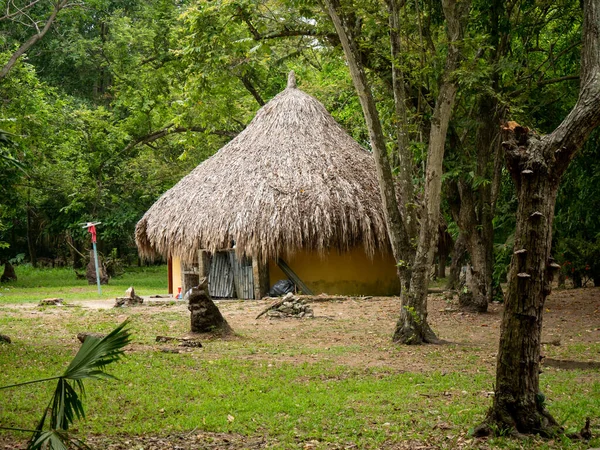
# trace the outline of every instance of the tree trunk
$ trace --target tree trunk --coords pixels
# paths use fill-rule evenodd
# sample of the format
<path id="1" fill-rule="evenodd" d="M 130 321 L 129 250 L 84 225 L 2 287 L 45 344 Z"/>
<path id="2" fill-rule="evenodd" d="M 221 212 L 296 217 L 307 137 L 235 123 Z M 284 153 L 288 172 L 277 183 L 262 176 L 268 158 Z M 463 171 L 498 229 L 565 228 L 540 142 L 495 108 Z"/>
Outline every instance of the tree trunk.
<path id="1" fill-rule="evenodd" d="M 406 344 L 434 343 L 439 341 L 427 323 L 427 297 L 429 274 L 437 244 L 441 193 L 442 167 L 447 132 L 457 90 L 457 84 L 453 74 L 460 61 L 458 42 L 462 38 L 470 4 L 468 1 L 460 2 L 453 0 L 444 0 L 442 4 L 447 22 L 447 32 L 450 43 L 443 77 L 431 122 L 431 127 L 425 177 L 424 206 L 421 216 L 420 230 L 417 250 L 412 267 L 409 290 L 401 294 L 402 304 L 400 315 L 393 337 L 394 342 Z"/>
<path id="2" fill-rule="evenodd" d="M 34 268 L 37 267 L 37 257 L 35 245 L 35 237 L 33 236 L 31 206 L 28 198 L 27 207 L 27 215 L 26 219 L 27 229 L 27 239 L 28 251 L 31 263 Z M 30 190 L 28 193 L 28 197 L 30 197 Z"/>
<path id="3" fill-rule="evenodd" d="M 200 281 L 198 286 L 192 288 L 190 292 L 188 309 L 190 310 L 190 316 L 191 332 L 198 333 L 219 333 L 224 335 L 231 334 L 233 331 L 212 300 L 208 291 L 208 277 L 203 277 Z"/>
<path id="4" fill-rule="evenodd" d="M 514 181 L 519 202 L 515 235 L 515 248 L 508 275 L 508 285 L 498 353 L 494 402 L 483 425 L 477 428 L 475 435 L 490 433 L 492 424 L 496 430 L 551 435 L 562 429 L 545 408 L 544 398 L 539 389 L 540 343 L 544 302 L 551 289 L 552 276 L 560 267 L 551 259 L 552 226 L 556 196 L 561 179 L 574 155 L 583 145 L 593 130 L 600 125 L 600 0 L 584 0 L 583 42 L 581 60 L 581 87 L 577 103 L 559 126 L 550 134 L 539 138 L 528 130 L 513 123 L 506 128 L 508 139 L 503 144 L 508 169 Z"/>
<path id="5" fill-rule="evenodd" d="M 460 56 L 457 45 L 462 36 L 470 1 L 443 0 L 443 6 L 448 24 L 449 46 L 444 75 L 432 120 L 426 177 L 425 200 L 416 255 L 413 260 L 406 220 L 400 213 L 384 137 L 377 109 L 363 67 L 359 64 L 360 56 L 351 29 L 345 21 L 339 0 L 324 0 L 324 4 L 340 39 L 352 79 L 362 107 L 377 168 L 377 173 L 392 251 L 397 262 L 400 281 L 402 286 L 401 297 L 402 305 L 399 319 L 393 338 L 395 342 L 413 344 L 428 342 L 437 342 L 437 338 L 427 323 L 427 295 L 428 273 L 432 264 L 436 245 L 440 200 L 442 165 L 446 133 L 456 94 L 457 86 L 453 73 L 458 66 Z M 394 73 L 397 110 L 402 113 L 398 85 L 401 72 L 395 68 Z M 395 32 L 398 22 L 390 18 L 392 29 L 392 54 L 399 50 Z"/>
<path id="6" fill-rule="evenodd" d="M 390 45 L 392 65 L 392 80 L 394 96 L 395 117 L 397 140 L 397 157 L 398 183 L 401 196 L 399 207 L 410 240 L 417 238 L 417 217 L 414 202 L 413 171 L 414 167 L 413 158 L 408 135 L 408 119 L 404 81 L 404 76 L 401 63 L 400 16 L 400 7 L 399 0 L 388 0 L 390 35 Z"/>
<path id="7" fill-rule="evenodd" d="M 493 219 L 495 212 L 495 206 L 501 174 L 499 161 L 501 161 L 501 151 L 499 131 L 502 116 L 497 99 L 485 94 L 479 99 L 478 114 L 478 124 L 476 136 L 477 159 L 474 182 L 459 181 L 460 205 L 460 210 L 458 223 L 460 228 L 466 235 L 467 252 L 470 256 L 471 278 L 466 292 L 462 290 L 459 296 L 459 303 L 463 309 L 476 312 L 487 312 L 488 303 L 493 299 L 492 277 L 494 260 L 493 255 Z M 493 84 L 498 84 L 494 79 Z"/>
<path id="8" fill-rule="evenodd" d="M 17 276 L 15 271 L 14 268 L 10 262 L 6 261 L 4 265 L 4 271 L 1 277 L 0 278 L 0 282 L 12 281 L 16 281 L 17 280 Z"/>
<path id="9" fill-rule="evenodd" d="M 492 245 L 491 241 L 483 239 L 483 225 L 481 221 L 481 204 L 476 205 L 476 194 L 470 184 L 460 181 L 459 188 L 461 201 L 459 219 L 459 224 L 465 240 L 466 250 L 470 257 L 470 262 L 467 266 L 467 272 L 460 282 L 464 285 L 459 288 L 459 304 L 461 309 L 474 312 L 486 312 L 491 296 L 491 281 L 492 268 L 488 266 L 487 250 L 486 245 Z"/>
<path id="10" fill-rule="evenodd" d="M 495 206 L 501 178 L 502 158 L 502 151 L 500 143 L 500 127 L 504 119 L 504 110 L 499 103 L 498 98 L 485 91 L 477 98 L 476 113 L 475 156 L 474 179 L 467 181 L 463 179 L 460 183 L 460 210 L 458 224 L 462 232 L 467 236 L 467 252 L 470 256 L 469 284 L 465 293 L 462 289 L 459 298 L 462 309 L 478 312 L 486 312 L 488 303 L 493 299 L 492 277 L 494 261 L 493 254 L 493 218 L 495 214 Z M 504 40 L 509 30 L 500 27 L 501 18 L 506 15 L 504 2 L 500 0 L 492 0 L 489 5 L 489 20 L 486 25 L 489 38 L 488 64 L 494 69 L 490 78 L 490 87 L 493 92 L 499 92 L 499 77 L 497 64 L 509 49 Z"/>
<path id="11" fill-rule="evenodd" d="M 451 262 L 446 288 L 450 290 L 454 290 L 458 289 L 460 271 L 465 261 L 466 249 L 466 236 L 464 232 L 460 232 L 455 242 L 452 254 Z"/>
<path id="12" fill-rule="evenodd" d="M 552 278 L 551 255 L 551 236 L 555 201 L 558 189 L 559 179 L 552 176 L 551 169 L 541 161 L 531 161 L 526 156 L 511 167 L 511 173 L 517 185 L 518 205 L 514 252 L 511 262 L 506 304 L 502 323 L 499 352 L 497 358 L 496 388 L 493 407 L 488 418 L 493 422 L 501 425 L 503 429 L 515 430 L 521 433 L 538 433 L 550 436 L 561 427 L 546 410 L 539 388 L 540 354 L 540 343 L 544 302 L 549 293 Z M 537 140 L 530 146 L 532 154 L 546 153 L 544 149 L 538 150 L 542 144 Z"/>
<path id="13" fill-rule="evenodd" d="M 444 228 L 440 227 L 439 231 L 439 235 L 437 253 L 438 262 L 437 266 L 436 273 L 437 278 L 441 279 L 446 277 L 446 266 L 447 260 L 450 250 L 453 245 L 452 239 L 444 223 Z"/>
<path id="14" fill-rule="evenodd" d="M 397 200 L 392 173 L 386 147 L 386 143 L 376 105 L 363 68 L 360 64 L 359 53 L 353 36 L 347 23 L 343 20 L 344 16 L 341 13 L 341 7 L 338 0 L 324 0 L 324 4 L 340 39 L 348 65 L 351 77 L 359 98 L 368 131 L 376 167 L 382 202 L 385 215 L 392 252 L 398 264 L 398 272 L 403 292 L 407 287 L 410 279 L 409 262 L 411 258 L 412 251 L 405 223 L 400 213 Z"/>

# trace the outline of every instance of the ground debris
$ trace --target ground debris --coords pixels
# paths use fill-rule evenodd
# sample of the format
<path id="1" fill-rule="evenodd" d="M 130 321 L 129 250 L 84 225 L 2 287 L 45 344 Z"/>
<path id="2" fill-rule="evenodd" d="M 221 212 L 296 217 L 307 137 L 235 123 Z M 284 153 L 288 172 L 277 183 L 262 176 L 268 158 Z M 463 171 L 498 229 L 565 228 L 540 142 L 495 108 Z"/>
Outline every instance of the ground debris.
<path id="1" fill-rule="evenodd" d="M 309 306 L 305 300 L 296 296 L 292 293 L 288 293 L 282 298 L 273 302 L 266 308 L 257 315 L 256 320 L 265 314 L 269 317 L 276 318 L 284 318 L 288 317 L 303 318 L 310 318 L 314 317 L 313 309 Z"/>
<path id="2" fill-rule="evenodd" d="M 47 299 L 43 299 L 39 302 L 38 306 L 63 306 L 64 299 L 60 298 L 45 298 Z"/>
<path id="3" fill-rule="evenodd" d="M 143 302 L 143 298 L 137 295 L 133 287 L 129 287 L 126 291 L 124 297 L 118 297 L 115 299 L 115 303 L 114 307 L 128 307 L 141 305 Z"/>
<path id="4" fill-rule="evenodd" d="M 156 342 L 166 343 L 169 342 L 177 341 L 179 346 L 182 347 L 199 348 L 203 347 L 199 339 L 190 337 L 186 337 L 180 338 L 164 336 L 156 336 Z"/>
<path id="5" fill-rule="evenodd" d="M 224 449 L 228 450 L 235 449 L 259 449 L 271 447 L 263 436 L 245 436 L 227 433 L 219 433 L 195 432 L 185 434 L 161 436 L 133 436 L 129 435 L 113 436 L 93 436 L 86 438 L 86 444 L 93 448 L 109 450 L 127 450 L 143 448 L 145 450 L 209 450 Z"/>
<path id="6" fill-rule="evenodd" d="M 90 332 L 81 332 L 77 334 L 77 339 L 82 343 L 84 342 L 86 338 L 91 336 L 98 339 L 102 339 L 107 336 L 106 335 L 106 334 Z"/>

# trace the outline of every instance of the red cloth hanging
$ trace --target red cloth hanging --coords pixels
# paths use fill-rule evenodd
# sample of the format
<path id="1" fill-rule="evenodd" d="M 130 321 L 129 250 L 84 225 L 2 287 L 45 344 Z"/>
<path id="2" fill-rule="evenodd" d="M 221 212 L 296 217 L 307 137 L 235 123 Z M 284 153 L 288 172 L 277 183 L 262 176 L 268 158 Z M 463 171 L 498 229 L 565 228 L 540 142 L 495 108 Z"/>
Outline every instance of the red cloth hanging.
<path id="1" fill-rule="evenodd" d="M 89 224 L 87 228 L 88 232 L 90 232 L 92 236 L 92 243 L 96 243 L 96 229 L 94 224 Z"/>

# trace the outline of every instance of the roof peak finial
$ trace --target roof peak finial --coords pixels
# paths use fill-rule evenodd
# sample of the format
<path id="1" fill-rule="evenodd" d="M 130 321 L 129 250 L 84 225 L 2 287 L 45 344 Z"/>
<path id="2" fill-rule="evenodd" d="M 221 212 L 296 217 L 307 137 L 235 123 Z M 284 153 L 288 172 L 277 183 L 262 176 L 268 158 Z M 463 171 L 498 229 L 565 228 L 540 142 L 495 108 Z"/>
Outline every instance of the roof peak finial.
<path id="1" fill-rule="evenodd" d="M 287 88 L 295 88 L 297 87 L 295 75 L 295 73 L 293 70 L 289 72 L 288 79 Z"/>

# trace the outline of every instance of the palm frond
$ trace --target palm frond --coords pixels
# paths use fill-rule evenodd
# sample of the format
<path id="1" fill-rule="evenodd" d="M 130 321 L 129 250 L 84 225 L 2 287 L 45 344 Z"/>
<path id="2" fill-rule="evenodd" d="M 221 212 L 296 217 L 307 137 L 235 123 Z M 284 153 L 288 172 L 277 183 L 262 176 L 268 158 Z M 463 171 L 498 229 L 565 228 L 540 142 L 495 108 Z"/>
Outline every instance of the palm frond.
<path id="1" fill-rule="evenodd" d="M 130 341 L 130 331 L 125 327 L 130 323 L 126 320 L 105 337 L 101 339 L 90 336 L 86 338 L 79 351 L 66 370 L 62 377 L 63 378 L 77 381 L 78 386 L 83 392 L 83 385 L 80 381 L 86 378 L 92 378 L 96 379 L 107 378 L 116 378 L 111 375 L 104 372 L 104 368 L 109 364 L 119 360 L 123 354 L 123 349 Z"/>
<path id="2" fill-rule="evenodd" d="M 86 418 L 81 400 L 74 388 L 70 385 L 66 379 L 61 378 L 58 382 L 53 398 L 51 420 L 51 429 L 58 430 L 68 430 L 69 426 L 73 423 L 76 418 Z"/>
<path id="3" fill-rule="evenodd" d="M 48 449 L 55 450 L 67 450 L 66 442 L 80 449 L 88 448 L 82 441 L 70 439 L 67 432 L 71 424 L 77 419 L 86 418 L 81 398 L 85 394 L 83 380 L 87 378 L 96 379 L 116 378 L 103 371 L 107 365 L 120 359 L 123 354 L 123 349 L 130 341 L 130 331 L 126 328 L 129 323 L 127 319 L 105 337 L 101 339 L 90 336 L 86 339 L 64 374 L 59 377 L 55 391 L 49 405 L 45 410 L 28 445 L 28 450 Z M 44 427 L 50 413 L 50 430 L 44 431 Z M 74 381 L 77 389 L 68 381 Z"/>
<path id="4" fill-rule="evenodd" d="M 56 430 L 50 430 L 41 433 L 34 437 L 27 447 L 27 450 L 39 450 L 43 449 L 54 450 L 68 450 L 68 448 L 64 442 L 69 440 L 67 435 Z"/>

